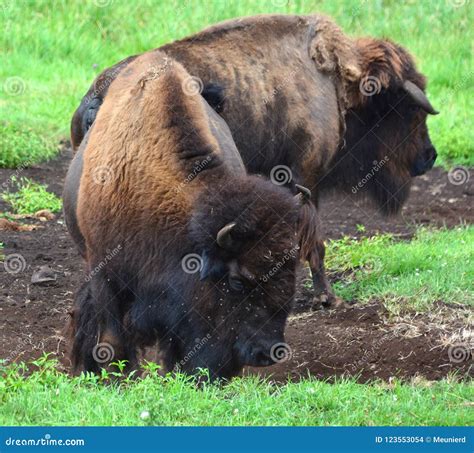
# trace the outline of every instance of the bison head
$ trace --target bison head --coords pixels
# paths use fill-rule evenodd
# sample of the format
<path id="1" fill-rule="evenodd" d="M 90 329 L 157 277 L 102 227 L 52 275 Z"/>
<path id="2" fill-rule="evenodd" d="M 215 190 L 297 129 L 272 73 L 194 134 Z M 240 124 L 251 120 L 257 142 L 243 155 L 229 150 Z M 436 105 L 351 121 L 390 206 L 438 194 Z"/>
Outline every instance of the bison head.
<path id="1" fill-rule="evenodd" d="M 179 333 L 182 342 L 180 363 L 183 370 L 189 372 L 201 367 L 209 369 L 211 377 L 230 377 L 238 374 L 245 365 L 268 366 L 275 362 L 278 348 L 284 341 L 284 328 L 294 295 L 296 268 L 299 256 L 296 230 L 299 204 L 289 192 L 254 175 L 243 180 L 231 179 L 200 195 L 196 203 L 191 225 L 191 234 L 195 247 L 193 252 L 200 257 L 200 272 L 194 276 L 187 276 L 194 281 L 191 286 L 199 288 L 187 297 L 187 321 Z M 195 338 L 207 339 L 203 344 L 196 346 Z"/>
<path id="2" fill-rule="evenodd" d="M 402 48 L 386 40 L 362 39 L 356 41 L 361 54 L 363 72 L 361 78 L 352 88 L 351 105 L 346 114 L 346 130 L 343 143 L 339 152 L 333 162 L 329 177 L 332 182 L 350 188 L 353 193 L 366 193 L 376 201 L 382 212 L 389 214 L 398 212 L 409 195 L 412 178 L 423 174 L 432 168 L 437 156 L 436 151 L 430 139 L 426 122 L 428 114 L 437 114 L 425 94 L 425 78 L 417 72 L 411 56 Z"/>

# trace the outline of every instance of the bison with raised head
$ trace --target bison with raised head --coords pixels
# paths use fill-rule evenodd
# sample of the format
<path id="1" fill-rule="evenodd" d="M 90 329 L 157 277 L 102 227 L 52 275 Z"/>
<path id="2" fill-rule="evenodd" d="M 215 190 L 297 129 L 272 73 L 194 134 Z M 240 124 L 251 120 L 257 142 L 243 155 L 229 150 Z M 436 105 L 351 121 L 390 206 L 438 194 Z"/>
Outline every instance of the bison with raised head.
<path id="1" fill-rule="evenodd" d="M 335 189 L 369 195 L 385 213 L 396 213 L 407 198 L 412 178 L 429 170 L 436 159 L 436 152 L 430 140 L 426 124 L 426 115 L 436 113 L 425 95 L 425 78 L 416 69 L 412 58 L 405 49 L 387 40 L 349 38 L 329 19 L 322 16 L 289 16 L 269 15 L 232 20 L 211 27 L 191 37 L 164 46 L 160 49 L 176 59 L 205 85 L 216 83 L 224 91 L 211 90 L 212 104 L 228 124 L 246 167 L 251 172 L 273 176 L 280 170 L 278 182 L 300 183 L 310 188 L 315 205 L 322 190 Z M 324 273 L 324 246 L 317 237 L 314 206 L 307 204 L 300 215 L 307 222 L 306 228 L 301 228 L 301 256 L 308 260 L 312 269 L 316 300 L 330 303 L 334 299 Z M 107 91 L 108 81 L 135 57 L 131 57 L 102 73 L 83 99 L 73 118 L 71 128 L 73 145 L 77 147 L 86 131 L 85 119 L 90 122 Z"/>
<path id="2" fill-rule="evenodd" d="M 235 376 L 245 365 L 266 366 L 275 362 L 272 348 L 284 341 L 284 327 L 294 294 L 298 249 L 297 227 L 301 198 L 261 177 L 247 174 L 226 123 L 209 106 L 199 93 L 188 94 L 184 88 L 191 78 L 183 67 L 161 52 L 152 52 L 137 58 L 111 84 L 108 95 L 73 161 L 66 180 L 64 198 L 67 225 L 87 264 L 88 278 L 78 294 L 72 318 L 72 357 L 75 368 L 96 371 L 108 360 L 127 360 L 133 368 L 137 365 L 140 349 L 158 342 L 167 370 L 178 365 L 185 373 L 206 367 L 213 378 Z"/>

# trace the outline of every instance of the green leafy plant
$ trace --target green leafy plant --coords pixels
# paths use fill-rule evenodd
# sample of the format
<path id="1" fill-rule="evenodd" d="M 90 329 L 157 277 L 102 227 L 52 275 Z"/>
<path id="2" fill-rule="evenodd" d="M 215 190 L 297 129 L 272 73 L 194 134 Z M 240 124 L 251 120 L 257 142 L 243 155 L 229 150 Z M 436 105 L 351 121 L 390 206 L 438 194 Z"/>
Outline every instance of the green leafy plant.
<path id="1" fill-rule="evenodd" d="M 25 167 L 54 156 L 57 152 L 57 139 L 47 135 L 43 128 L 37 129 L 21 124 L 16 124 L 8 122 L 4 122 L 0 124 L 1 128 L 0 139 L 0 167 L 14 167 L 21 166 Z"/>
<path id="2" fill-rule="evenodd" d="M 58 212 L 62 207 L 62 201 L 55 194 L 48 192 L 45 185 L 35 183 L 31 180 L 27 178 L 20 178 L 12 177 L 12 181 L 19 190 L 16 192 L 8 192 L 1 194 L 4 200 L 11 205 L 13 211 L 18 214 L 31 214 L 44 209 L 50 210 L 52 212 Z"/>

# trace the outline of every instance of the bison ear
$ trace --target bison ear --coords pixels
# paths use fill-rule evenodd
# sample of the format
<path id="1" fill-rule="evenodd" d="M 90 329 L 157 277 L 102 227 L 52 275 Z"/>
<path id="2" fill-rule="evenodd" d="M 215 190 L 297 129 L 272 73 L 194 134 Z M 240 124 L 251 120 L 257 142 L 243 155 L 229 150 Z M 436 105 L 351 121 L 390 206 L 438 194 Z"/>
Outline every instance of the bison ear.
<path id="1" fill-rule="evenodd" d="M 434 109 L 424 92 L 416 85 L 410 81 L 406 80 L 403 85 L 403 88 L 414 102 L 427 113 L 435 115 L 440 113 Z"/>
<path id="2" fill-rule="evenodd" d="M 301 185 L 297 184 L 295 184 L 295 188 L 296 188 L 298 193 L 294 197 L 300 205 L 303 205 L 310 202 L 311 198 L 311 190 Z"/>

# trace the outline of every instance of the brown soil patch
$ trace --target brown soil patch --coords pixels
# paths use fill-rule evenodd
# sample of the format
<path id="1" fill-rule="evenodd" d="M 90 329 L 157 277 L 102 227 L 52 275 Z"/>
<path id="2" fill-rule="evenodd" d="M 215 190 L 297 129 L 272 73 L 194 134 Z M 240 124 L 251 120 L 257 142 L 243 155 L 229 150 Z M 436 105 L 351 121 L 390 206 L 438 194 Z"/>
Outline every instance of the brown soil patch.
<path id="1" fill-rule="evenodd" d="M 269 368 L 250 371 L 272 376 L 278 380 L 295 379 L 310 374 L 320 378 L 348 375 L 358 376 L 361 381 L 378 378 L 387 380 L 394 376 L 409 378 L 420 375 L 428 379 L 438 379 L 456 371 L 461 374 L 472 373 L 472 356 L 459 364 L 449 360 L 447 339 L 466 326 L 462 316 L 446 314 L 451 321 L 437 329 L 428 314 L 417 317 L 418 329 L 415 334 L 403 330 L 403 321 L 389 320 L 380 305 L 354 306 L 340 310 L 307 312 L 305 308 L 310 293 L 302 290 L 294 316 L 290 319 L 286 336 L 292 352 L 291 359 Z M 52 352 L 67 369 L 66 348 L 62 333 L 72 302 L 74 292 L 83 278 L 82 262 L 69 237 L 61 215 L 53 220 L 41 222 L 36 219 L 15 220 L 24 224 L 42 226 L 31 231 L 0 230 L 0 240 L 4 245 L 4 255 L 19 254 L 24 258 L 24 270 L 16 274 L 7 273 L 0 266 L 0 358 L 10 361 L 32 360 L 45 352 Z M 452 227 L 463 223 L 474 223 L 473 173 L 468 184 L 457 186 L 449 183 L 446 171 L 436 168 L 425 176 L 417 179 L 411 196 L 401 215 L 392 219 L 383 218 L 366 204 L 353 199 L 330 196 L 321 202 L 322 221 L 329 238 L 336 238 L 346 234 L 356 236 L 388 231 L 408 238 L 420 224 Z M 56 160 L 23 170 L 20 175 L 48 185 L 50 190 L 59 195 L 72 152 L 67 149 Z M 56 273 L 56 280 L 39 285 L 30 284 L 33 271 L 46 265 Z M 7 182 L 15 170 L 0 169 L 0 184 Z M 361 233 L 356 229 L 359 224 L 365 225 L 365 232 Z M 0 211 L 6 210 L 6 205 L 0 200 Z M 442 304 L 444 310 L 456 311 Z"/>
<path id="2" fill-rule="evenodd" d="M 290 318 L 286 333 L 286 339 L 289 345 L 288 354 L 282 356 L 282 362 L 265 369 L 252 369 L 251 371 L 280 382 L 295 380 L 310 375 L 323 379 L 347 376 L 357 376 L 360 383 L 375 379 L 389 380 L 395 377 L 405 379 L 420 377 L 429 380 L 441 379 L 449 374 L 474 377 L 474 364 L 471 350 L 468 343 L 459 337 L 466 325 L 466 320 L 469 314 L 467 309 L 446 324 L 446 318 L 451 318 L 452 314 L 447 310 L 440 311 L 438 317 L 445 317 L 444 324 L 428 315 L 417 315 L 408 320 L 402 319 L 391 320 L 380 304 L 376 303 L 366 306 L 354 306 L 344 309 L 301 313 Z M 455 334 L 459 335 L 456 343 L 461 348 L 456 355 L 447 340 Z"/>

